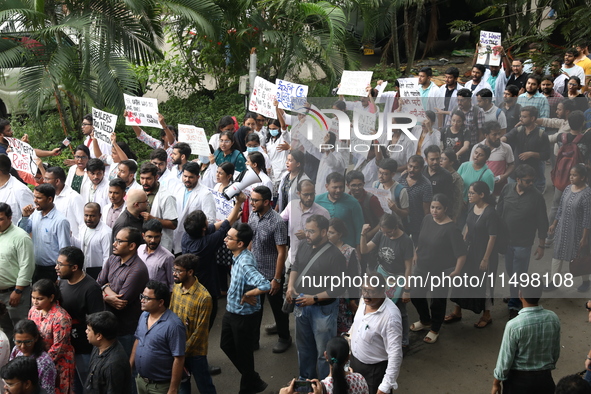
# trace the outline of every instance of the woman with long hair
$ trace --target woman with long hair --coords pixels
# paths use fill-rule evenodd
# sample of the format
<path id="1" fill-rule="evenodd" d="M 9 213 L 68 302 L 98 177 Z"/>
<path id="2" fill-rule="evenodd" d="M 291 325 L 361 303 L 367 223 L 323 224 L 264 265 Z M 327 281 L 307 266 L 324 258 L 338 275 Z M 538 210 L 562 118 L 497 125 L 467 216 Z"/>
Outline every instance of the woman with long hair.
<path id="1" fill-rule="evenodd" d="M 577 164 L 570 169 L 570 185 L 566 187 L 562 195 L 556 216 L 548 231 L 550 235 L 555 234 L 555 238 L 552 263 L 552 278 L 561 272 L 562 266 L 575 258 L 577 254 L 589 252 L 589 229 L 591 225 L 591 188 L 587 185 L 589 177 L 587 167 L 583 164 Z M 589 290 L 591 283 L 588 275 L 584 275 L 582 284 L 577 290 L 581 292 Z M 552 290 L 556 288 L 552 283 L 546 290 Z"/>
<path id="2" fill-rule="evenodd" d="M 415 332 L 429 330 L 423 341 L 430 344 L 437 342 L 441 326 L 444 320 L 449 286 L 443 285 L 432 290 L 430 306 L 427 300 L 426 296 L 429 289 L 427 285 L 420 286 L 419 282 L 425 283 L 430 274 L 439 275 L 443 274 L 453 277 L 461 274 L 466 258 L 467 250 L 461 232 L 452 220 L 447 214 L 450 203 L 448 198 L 442 194 L 436 194 L 432 200 L 430 208 L 431 215 L 426 215 L 423 219 L 416 249 L 416 263 L 414 269 L 414 276 L 421 276 L 424 280 L 415 282 L 417 286 L 411 290 L 412 302 L 417 310 L 420 319 L 411 325 L 410 330 Z"/>
<path id="3" fill-rule="evenodd" d="M 567 83 L 567 95 L 568 99 L 574 100 L 577 110 L 584 112 L 588 107 L 587 100 L 584 94 L 583 95 L 580 91 L 582 87 L 580 78 L 577 76 L 570 76 Z"/>
<path id="4" fill-rule="evenodd" d="M 415 126 L 412 131 L 414 136 L 417 138 L 417 143 L 416 154 L 423 156 L 424 159 L 426 159 L 424 152 L 425 148 L 432 145 L 436 145 L 441 147 L 441 135 L 440 131 L 434 128 L 436 121 L 436 113 L 428 109 L 425 113 L 426 118 L 422 121 L 421 125 Z"/>
<path id="5" fill-rule="evenodd" d="M 76 147 L 74 153 L 74 164 L 69 168 L 65 184 L 69 186 L 74 190 L 79 193 L 80 193 L 83 183 L 91 181 L 86 176 L 86 167 L 88 162 L 90 158 L 90 153 L 89 148 L 82 144 Z"/>
<path id="6" fill-rule="evenodd" d="M 228 131 L 222 131 L 219 136 L 219 148 L 216 149 L 210 160 L 210 164 L 215 164 L 218 166 L 225 162 L 229 162 L 234 164 L 236 171 L 241 172 L 246 169 L 246 159 L 235 142 L 234 132 Z"/>
<path id="7" fill-rule="evenodd" d="M 274 187 L 270 189 L 275 197 L 277 195 L 281 179 L 288 173 L 285 164 L 290 150 L 284 148 L 291 143 L 291 134 L 285 125 L 282 125 L 280 121 L 276 119 L 269 119 L 267 129 L 267 133 L 265 136 L 267 153 L 271 162 L 273 181 Z M 282 111 L 278 110 L 278 116 L 282 116 Z"/>
<path id="8" fill-rule="evenodd" d="M 471 276 L 481 277 L 483 272 L 487 273 L 496 273 L 498 265 L 498 253 L 496 245 L 496 241 L 499 228 L 499 219 L 495 209 L 496 202 L 488 185 L 482 181 L 476 181 L 469 186 L 468 196 L 470 206 L 466 222 L 467 228 L 464 238 L 468 247 L 468 252 L 463 272 Z M 456 303 L 454 310 L 451 314 L 445 317 L 444 323 L 453 323 L 462 319 L 462 309 L 468 309 L 476 313 L 484 312 L 482 316 L 473 326 L 477 328 L 483 328 L 493 322 L 490 313 L 493 297 L 490 281 L 486 280 L 482 288 L 468 287 L 455 288 L 452 292 L 451 300 Z"/>
<path id="9" fill-rule="evenodd" d="M 40 334 L 48 349 L 48 353 L 55 365 L 57 371 L 56 394 L 68 394 L 73 393 L 74 379 L 74 349 L 70 342 L 70 337 L 72 325 L 71 316 L 59 305 L 60 295 L 59 290 L 53 282 L 47 279 L 41 279 L 32 285 L 31 296 L 33 305 L 30 310 L 28 316 L 30 320 L 34 321 L 39 329 Z"/>
<path id="10" fill-rule="evenodd" d="M 48 394 L 56 392 L 56 368 L 54 362 L 46 351 L 46 345 L 40 334 L 37 326 L 34 321 L 27 319 L 22 319 L 14 326 L 14 339 L 15 345 L 10 356 L 10 360 L 20 356 L 30 357 L 36 360 L 39 378 L 39 384 L 41 388 L 45 390 Z"/>
<path id="11" fill-rule="evenodd" d="M 299 182 L 304 179 L 310 179 L 304 172 L 305 160 L 305 155 L 302 151 L 296 150 L 289 151 L 287 158 L 286 165 L 288 172 L 280 181 L 278 199 L 275 209 L 280 213 L 285 209 L 290 201 L 298 198 L 296 189 Z"/>
<path id="12" fill-rule="evenodd" d="M 224 296 L 227 294 L 228 286 L 228 277 L 230 273 L 230 268 L 233 263 L 233 255 L 223 241 L 216 254 L 216 262 L 218 265 L 218 274 L 220 289 L 220 294 Z M 232 183 L 235 168 L 232 163 L 226 162 L 221 165 L 217 168 L 216 177 L 217 182 L 213 189 L 215 192 L 222 193 L 226 187 Z M 225 208 L 220 199 L 215 199 L 216 203 L 216 220 L 223 220 L 226 218 L 222 213 Z"/>

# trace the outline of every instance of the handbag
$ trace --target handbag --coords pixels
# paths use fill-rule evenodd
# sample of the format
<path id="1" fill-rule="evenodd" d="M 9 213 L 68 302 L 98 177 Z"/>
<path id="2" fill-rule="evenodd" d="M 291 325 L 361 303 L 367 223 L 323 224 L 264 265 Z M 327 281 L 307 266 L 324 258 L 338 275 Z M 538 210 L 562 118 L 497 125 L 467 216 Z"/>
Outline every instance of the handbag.
<path id="1" fill-rule="evenodd" d="M 591 255 L 588 250 L 582 253 L 578 252 L 575 258 L 570 262 L 569 266 L 569 270 L 572 275 L 576 277 L 577 276 L 587 275 L 591 274 Z"/>
<path id="2" fill-rule="evenodd" d="M 320 255 L 321 255 L 331 246 L 330 242 L 327 242 L 310 260 L 300 274 L 299 274 L 294 286 L 296 289 L 301 283 L 302 279 Z M 286 314 L 293 313 L 295 306 L 295 301 L 289 303 L 287 297 L 285 297 L 282 307 L 282 312 Z"/>

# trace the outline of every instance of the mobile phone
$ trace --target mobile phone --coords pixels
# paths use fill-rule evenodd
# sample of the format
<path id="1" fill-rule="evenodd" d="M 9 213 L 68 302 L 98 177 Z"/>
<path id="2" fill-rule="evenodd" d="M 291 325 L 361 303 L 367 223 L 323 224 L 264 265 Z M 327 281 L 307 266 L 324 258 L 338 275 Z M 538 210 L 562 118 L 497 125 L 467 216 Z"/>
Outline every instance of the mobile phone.
<path id="1" fill-rule="evenodd" d="M 294 383 L 294 391 L 296 392 L 305 393 L 309 393 L 313 391 L 312 386 L 312 382 L 307 381 L 303 380 L 296 380 Z"/>

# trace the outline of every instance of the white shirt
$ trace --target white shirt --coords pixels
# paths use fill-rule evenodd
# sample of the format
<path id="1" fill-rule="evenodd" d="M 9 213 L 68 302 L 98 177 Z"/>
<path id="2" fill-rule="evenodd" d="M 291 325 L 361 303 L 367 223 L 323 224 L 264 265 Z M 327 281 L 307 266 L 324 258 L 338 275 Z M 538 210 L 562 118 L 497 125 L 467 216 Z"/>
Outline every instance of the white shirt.
<path id="1" fill-rule="evenodd" d="M 102 154 L 105 155 L 109 155 L 109 157 L 112 153 L 112 145 L 103 141 L 99 139 L 97 139 L 98 144 Z M 92 142 L 90 140 L 90 136 L 86 136 L 85 140 L 84 141 L 84 145 L 87 146 L 90 151 L 90 158 L 97 158 L 95 154 L 94 155 L 94 150 L 92 146 Z"/>
<path id="2" fill-rule="evenodd" d="M 216 219 L 216 209 L 215 200 L 209 189 L 198 183 L 194 189 L 190 193 L 185 200 L 186 187 L 182 185 L 176 189 L 175 193 L 176 199 L 176 207 L 178 214 L 178 224 L 173 234 L 173 250 L 177 253 L 181 253 L 181 244 L 182 238 L 185 233 L 184 222 L 188 214 L 196 210 L 201 210 L 206 216 L 210 224 L 214 223 Z"/>
<path id="3" fill-rule="evenodd" d="M 387 297 L 378 310 L 371 313 L 365 313 L 366 306 L 363 298 L 361 298 L 359 307 L 355 315 L 353 324 L 350 330 L 351 336 L 351 351 L 355 358 L 365 364 L 376 364 L 387 360 L 388 364 L 384 377 L 378 388 L 380 391 L 388 393 L 392 389 L 396 390 L 398 386 L 396 381 L 399 373 L 402 360 L 402 327 L 401 314 L 397 306 Z"/>
<path id="4" fill-rule="evenodd" d="M 159 177 L 158 181 L 159 181 L 160 185 L 166 189 L 173 191 L 174 190 L 179 186 L 177 185 L 182 185 L 182 184 L 172 171 L 166 169 L 163 174 Z"/>
<path id="5" fill-rule="evenodd" d="M 101 220 L 95 229 L 90 229 L 84 223 L 80 228 L 77 234 L 73 233 L 71 238 L 72 246 L 75 246 L 79 248 L 84 252 L 85 258 L 84 266 L 87 268 L 102 267 L 112 252 L 112 245 L 111 241 L 112 233 L 112 229 Z"/>
<path id="6" fill-rule="evenodd" d="M 108 197 L 109 185 L 109 181 L 105 175 L 102 180 L 99 184 L 95 186 L 90 180 L 82 185 L 81 190 L 81 196 L 84 204 L 90 202 L 94 202 L 98 203 L 101 207 L 101 212 L 103 207 L 107 205 L 110 201 Z"/>
<path id="7" fill-rule="evenodd" d="M 510 145 L 506 143 L 501 141 L 500 146 L 495 148 L 491 148 L 491 155 L 487 161 L 495 162 L 498 161 L 505 161 L 508 165 L 515 162 L 513 151 Z M 485 139 L 474 146 L 471 152 L 470 157 L 472 158 L 476 149 L 478 145 L 482 144 L 483 145 L 487 145 Z"/>
<path id="8" fill-rule="evenodd" d="M 570 77 L 575 76 L 579 77 L 580 80 L 582 85 L 586 84 L 585 83 L 585 72 L 583 68 L 575 64 L 572 68 L 568 68 L 563 64 L 562 70 L 567 73 Z"/>
<path id="9" fill-rule="evenodd" d="M 441 135 L 440 131 L 435 128 L 433 128 L 432 132 L 426 134 L 423 140 L 420 151 L 421 156 L 425 159 L 424 151 L 427 147 L 432 145 L 436 145 L 441 148 Z M 412 134 L 418 139 L 414 142 L 415 146 L 418 146 L 423 130 L 421 125 L 417 125 L 411 129 Z M 415 147 L 415 151 L 413 154 L 417 152 Z"/>
<path id="10" fill-rule="evenodd" d="M 498 75 L 492 90 L 493 94 L 493 103 L 499 106 L 503 104 L 504 100 L 504 92 L 508 79 L 505 72 L 504 66 L 501 65 L 501 68 Z M 491 73 L 490 69 L 486 69 L 485 73 L 482 79 L 488 82 L 489 78 L 491 77 Z"/>
<path id="11" fill-rule="evenodd" d="M 84 226 L 83 214 L 84 212 L 84 201 L 80 195 L 68 185 L 64 185 L 64 187 L 59 195 L 56 194 L 54 200 L 54 204 L 57 210 L 61 212 L 69 221 L 72 234 L 78 234 L 80 227 Z"/>
<path id="12" fill-rule="evenodd" d="M 500 128 L 502 129 L 506 129 L 507 127 L 506 117 L 505 113 L 496 106 L 492 105 L 490 109 L 486 112 L 483 108 L 484 116 L 484 120 L 485 122 L 492 121 L 496 121 L 500 124 Z M 497 116 L 498 113 L 498 118 Z"/>
<path id="13" fill-rule="evenodd" d="M 282 131 L 281 136 L 274 141 L 270 138 L 266 143 L 267 153 L 271 163 L 272 171 L 273 181 L 278 183 L 287 173 L 286 163 L 289 152 L 288 150 L 283 150 L 281 151 L 277 150 L 277 146 L 285 142 L 290 143 L 291 141 L 291 135 L 290 131 L 286 130 L 287 131 Z M 273 192 L 273 189 L 270 190 Z"/>
<path id="14" fill-rule="evenodd" d="M 563 94 L 569 77 L 563 74 L 559 74 L 554 80 L 554 90 L 561 94 Z"/>
<path id="15" fill-rule="evenodd" d="M 160 184 L 158 192 L 155 196 L 151 207 L 150 214 L 156 218 L 164 220 L 173 220 L 178 219 L 176 199 L 172 194 L 173 190 L 167 189 L 164 185 Z M 167 250 L 172 252 L 173 246 L 173 234 L 174 230 L 170 229 L 164 228 L 162 232 L 162 236 L 161 245 Z M 182 225 L 179 220 L 178 226 Z M 178 197 L 182 199 L 182 196 Z"/>
<path id="16" fill-rule="evenodd" d="M 300 141 L 308 153 L 320 160 L 317 174 L 315 187 L 316 195 L 318 195 L 326 192 L 326 176 L 333 172 L 337 172 L 344 175 L 347 165 L 347 161 L 349 153 L 348 151 L 344 151 L 320 152 L 319 148 L 315 146 L 305 138 Z"/>
<path id="17" fill-rule="evenodd" d="M 10 206 L 12 210 L 12 222 L 16 224 L 22 218 L 22 209 L 28 205 L 33 204 L 33 194 L 29 188 L 10 174 L 8 181 L 2 186 L 0 186 L 0 202 L 4 202 Z"/>
<path id="18" fill-rule="evenodd" d="M 474 105 L 478 104 L 477 103 L 477 99 L 476 96 L 479 91 L 484 89 L 488 89 L 492 92 L 493 90 L 489 83 L 483 77 L 473 90 L 472 91 L 472 87 L 474 84 L 473 80 L 469 80 L 464 86 L 464 88 L 471 90 L 472 94 L 472 100 Z"/>
<path id="19" fill-rule="evenodd" d="M 143 187 L 136 181 L 134 180 L 131 185 L 126 187 L 126 193 L 129 193 L 129 191 L 137 189 L 138 190 L 142 190 L 143 192 Z"/>

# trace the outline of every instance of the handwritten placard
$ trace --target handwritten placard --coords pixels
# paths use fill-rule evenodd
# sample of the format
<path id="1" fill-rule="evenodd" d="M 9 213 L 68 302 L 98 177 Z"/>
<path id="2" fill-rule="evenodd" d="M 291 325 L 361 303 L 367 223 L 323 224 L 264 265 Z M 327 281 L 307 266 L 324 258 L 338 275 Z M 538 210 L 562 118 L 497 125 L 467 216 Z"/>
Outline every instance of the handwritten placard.
<path id="1" fill-rule="evenodd" d="M 277 87 L 276 94 L 276 98 L 281 109 L 294 111 L 293 102 L 293 98 L 306 98 L 308 91 L 308 86 L 294 83 L 280 79 L 276 79 L 275 83 Z"/>
<path id="2" fill-rule="evenodd" d="M 363 97 L 367 97 L 368 93 L 366 90 L 368 85 L 371 83 L 371 79 L 373 75 L 373 71 L 343 71 L 340 86 L 337 93 L 340 95 L 347 95 Z"/>
<path id="3" fill-rule="evenodd" d="M 401 112 L 411 114 L 417 117 L 418 123 L 426 119 L 424 104 L 420 94 L 419 87 L 418 78 L 400 78 L 398 80 L 400 87 L 400 106 Z"/>
<path id="4" fill-rule="evenodd" d="M 118 116 L 98 109 L 93 107 L 92 111 L 94 134 L 95 138 L 104 142 L 110 145 L 112 144 L 111 140 L 111 136 L 115 129 L 116 124 Z"/>
<path id="5" fill-rule="evenodd" d="M 494 47 L 499 47 L 501 44 L 501 33 L 495 32 L 486 31 L 482 30 L 480 33 L 480 39 L 478 49 L 478 53 L 477 64 L 496 66 L 500 66 L 501 59 L 500 52 Z"/>
<path id="6" fill-rule="evenodd" d="M 389 207 L 388 203 L 388 199 L 391 199 L 392 196 L 390 191 L 388 190 L 373 188 L 365 188 L 366 191 L 376 196 L 380 202 L 380 204 L 385 213 L 392 213 L 391 209 Z"/>
<path id="7" fill-rule="evenodd" d="M 234 206 L 235 202 L 234 200 L 228 200 L 220 193 L 211 189 L 209 189 L 214 198 L 215 203 L 216 207 L 216 220 L 223 220 L 227 218 L 230 214 Z"/>
<path id="8" fill-rule="evenodd" d="M 178 124 L 178 141 L 188 143 L 191 147 L 191 154 L 196 155 L 202 155 L 208 157 L 210 152 L 208 141 L 205 132 L 204 128 L 200 128 L 190 125 Z"/>
<path id="9" fill-rule="evenodd" d="M 277 88 L 275 84 L 257 76 L 255 80 L 249 103 L 249 110 L 257 113 L 269 118 L 276 119 L 276 109 L 273 102 L 275 101 Z"/>
<path id="10" fill-rule="evenodd" d="M 36 176 L 38 167 L 35 161 L 36 156 L 33 148 L 29 144 L 17 139 L 9 137 L 4 137 L 8 142 L 11 149 L 7 154 L 10 158 L 12 167 L 16 170 L 26 172 Z"/>
<path id="11" fill-rule="evenodd" d="M 162 127 L 158 119 L 158 103 L 156 98 L 147 98 L 130 96 L 124 93 L 124 100 L 127 113 L 125 124 L 131 126 L 137 126 L 141 127 L 145 126 L 150 127 L 162 128 Z"/>

